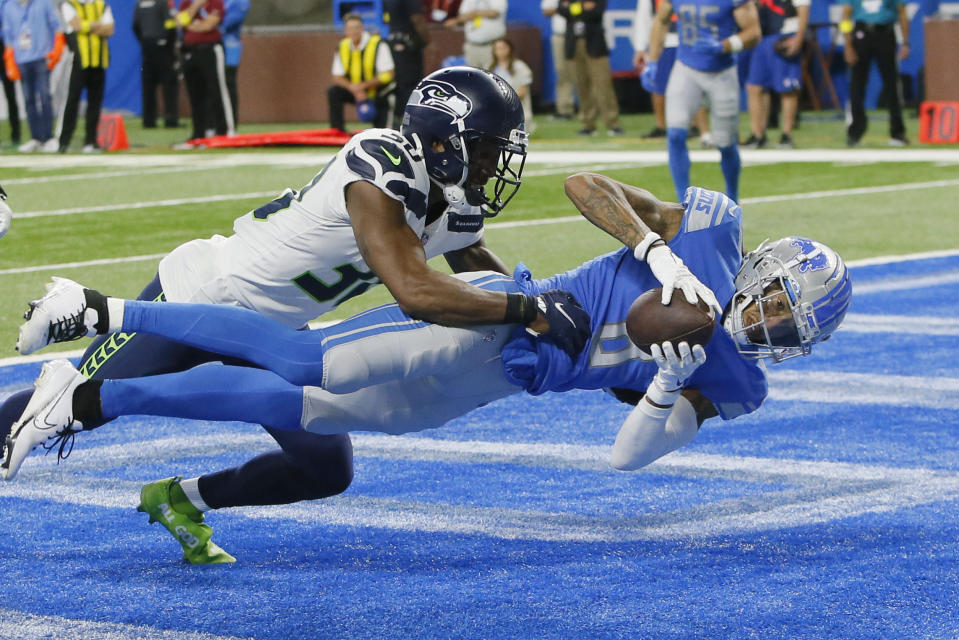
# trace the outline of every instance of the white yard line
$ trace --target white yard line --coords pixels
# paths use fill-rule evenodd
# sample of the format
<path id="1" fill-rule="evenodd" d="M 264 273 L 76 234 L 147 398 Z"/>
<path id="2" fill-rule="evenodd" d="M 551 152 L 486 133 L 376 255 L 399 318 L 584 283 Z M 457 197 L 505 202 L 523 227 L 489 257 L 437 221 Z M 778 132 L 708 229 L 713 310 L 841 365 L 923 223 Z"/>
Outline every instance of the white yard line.
<path id="1" fill-rule="evenodd" d="M 320 147 L 296 151 L 274 152 L 253 151 L 222 153 L 189 152 L 165 154 L 103 154 L 85 157 L 16 154 L 0 156 L 0 168 L 25 168 L 31 170 L 42 170 L 101 167 L 147 167 L 188 166 L 197 168 L 252 165 L 285 166 L 323 165 L 337 152 L 337 148 Z M 884 162 L 928 162 L 950 164 L 959 163 L 959 149 L 914 148 L 910 149 L 806 149 L 784 150 L 773 149 L 753 150 L 740 149 L 740 155 L 745 164 L 797 163 L 843 163 L 872 164 Z M 629 150 L 590 150 L 586 149 L 548 150 L 536 147 L 535 140 L 527 160 L 528 164 L 583 166 L 594 166 L 605 163 L 622 164 L 666 164 L 668 156 L 666 149 L 645 151 Z M 690 150 L 691 159 L 695 162 L 715 161 L 720 154 L 717 150 Z"/>
<path id="2" fill-rule="evenodd" d="M 165 630 L 144 626 L 66 618 L 57 616 L 32 614 L 4 608 L 0 608 L 0 638 L 15 638 L 19 640 L 46 640 L 53 638 L 60 640 L 242 640 L 236 637 L 210 634 L 190 631 Z"/>

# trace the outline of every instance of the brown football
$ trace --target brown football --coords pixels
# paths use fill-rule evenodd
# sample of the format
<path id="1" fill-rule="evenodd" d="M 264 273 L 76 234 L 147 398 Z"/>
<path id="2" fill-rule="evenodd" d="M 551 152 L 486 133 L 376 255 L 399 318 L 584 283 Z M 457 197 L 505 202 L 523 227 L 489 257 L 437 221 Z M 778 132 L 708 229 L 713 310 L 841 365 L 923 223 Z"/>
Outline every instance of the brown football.
<path id="1" fill-rule="evenodd" d="M 689 304 L 681 291 L 675 290 L 669 305 L 662 305 L 661 300 L 662 288 L 655 288 L 644 293 L 633 302 L 629 310 L 626 321 L 627 333 L 632 342 L 645 352 L 650 353 L 650 344 L 659 344 L 668 341 L 676 345 L 684 341 L 690 345 L 699 344 L 704 346 L 710 340 L 716 325 L 714 314 L 705 302 L 699 300 L 697 305 Z"/>

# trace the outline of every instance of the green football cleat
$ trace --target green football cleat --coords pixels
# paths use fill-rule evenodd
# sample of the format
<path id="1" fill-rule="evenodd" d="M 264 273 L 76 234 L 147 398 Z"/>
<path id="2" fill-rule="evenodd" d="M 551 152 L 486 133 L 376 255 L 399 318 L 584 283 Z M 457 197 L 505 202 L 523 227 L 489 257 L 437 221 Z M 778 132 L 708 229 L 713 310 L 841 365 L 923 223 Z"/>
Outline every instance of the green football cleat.
<path id="1" fill-rule="evenodd" d="M 211 541 L 212 528 L 203 523 L 204 518 L 203 513 L 189 505 L 179 505 L 175 509 L 171 491 L 182 478 L 174 477 L 147 484 L 142 487 L 140 496 L 141 500 L 138 511 L 147 513 L 150 517 L 149 523 L 159 522 L 177 539 L 184 551 L 184 559 L 191 564 L 218 564 L 235 562 L 235 558 Z"/>

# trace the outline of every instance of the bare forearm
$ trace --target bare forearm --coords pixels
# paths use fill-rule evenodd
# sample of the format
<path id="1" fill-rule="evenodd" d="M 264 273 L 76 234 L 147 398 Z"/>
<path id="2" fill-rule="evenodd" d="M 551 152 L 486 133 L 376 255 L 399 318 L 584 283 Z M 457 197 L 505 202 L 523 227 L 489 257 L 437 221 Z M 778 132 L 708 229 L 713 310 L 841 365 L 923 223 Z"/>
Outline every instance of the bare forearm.
<path id="1" fill-rule="evenodd" d="M 507 300 L 505 293 L 484 290 L 452 277 L 432 270 L 418 277 L 409 278 L 399 291 L 391 290 L 402 310 L 413 318 L 447 326 L 465 326 L 503 323 L 505 317 Z"/>
<path id="2" fill-rule="evenodd" d="M 628 186 L 601 175 L 592 173 L 580 173 L 572 176 L 566 180 L 566 193 L 582 215 L 595 225 L 631 249 L 635 248 L 649 232 L 654 231 L 668 241 L 675 232 L 661 211 L 664 205 L 647 191 Z"/>

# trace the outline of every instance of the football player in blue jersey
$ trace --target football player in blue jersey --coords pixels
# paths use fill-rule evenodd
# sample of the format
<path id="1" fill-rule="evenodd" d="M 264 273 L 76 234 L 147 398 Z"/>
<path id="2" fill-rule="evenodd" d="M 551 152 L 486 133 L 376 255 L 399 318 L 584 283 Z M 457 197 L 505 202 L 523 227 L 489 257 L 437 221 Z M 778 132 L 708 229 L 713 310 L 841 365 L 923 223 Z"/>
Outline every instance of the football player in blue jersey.
<path id="1" fill-rule="evenodd" d="M 761 37 L 757 8 L 751 0 L 688 0 L 674 7 L 672 0 L 662 0 L 657 10 L 650 37 L 649 52 L 643 79 L 647 85 L 654 77 L 674 9 L 679 19 L 679 40 L 676 59 L 666 89 L 666 120 L 669 164 L 678 198 L 682 199 L 690 182 L 690 162 L 686 140 L 689 125 L 704 96 L 708 98 L 714 142 L 721 154 L 720 163 L 726 186 L 726 194 L 734 200 L 738 200 L 738 187 L 741 164 L 738 148 L 739 82 L 733 54 L 757 44 Z"/>
<path id="2" fill-rule="evenodd" d="M 139 414 L 260 423 L 267 419 L 273 428 L 333 435 L 360 429 L 395 434 L 436 427 L 489 402 L 524 390 L 532 394 L 573 389 L 606 389 L 635 406 L 621 426 L 611 453 L 614 467 L 636 469 L 691 441 L 705 419 L 717 416 L 727 420 L 757 410 L 768 393 L 762 358 L 776 362 L 808 353 L 837 329 L 851 301 L 851 280 L 843 260 L 829 247 L 801 236 L 766 242 L 743 256 L 741 208 L 724 194 L 690 187 L 681 204 L 661 202 L 650 193 L 592 173 L 573 175 L 566 183 L 568 195 L 585 217 L 624 243 L 625 247 L 546 280 L 533 280 L 522 264 L 511 277 L 490 271 L 459 275 L 475 286 L 509 295 L 532 295 L 559 287 L 573 293 L 591 316 L 593 329 L 586 349 L 573 355 L 549 341 L 535 339 L 519 322 L 460 328 L 441 327 L 409 317 L 395 303 L 381 306 L 329 327 L 307 332 L 292 331 L 261 315 L 237 308 L 118 300 L 63 279 L 38 303 L 20 333 L 21 346 L 40 347 L 54 340 L 56 324 L 72 322 L 88 332 L 133 331 L 153 333 L 254 363 L 264 368 L 206 366 L 179 373 L 129 380 L 86 380 L 66 359 L 47 363 L 36 384 L 36 393 L 7 442 L 3 467 L 9 480 L 34 446 L 120 415 Z M 723 314 L 721 324 L 705 347 L 665 343 L 645 353 L 629 341 L 624 327 L 630 306 L 639 295 L 660 285 L 664 303 L 677 293 L 694 303 L 698 297 Z M 169 526 L 185 527 L 197 541 L 210 538 L 198 517 L 209 505 L 191 498 L 169 515 Z"/>
<path id="3" fill-rule="evenodd" d="M 427 260 L 442 254 L 455 272 L 487 269 L 507 273 L 507 268 L 483 240 L 483 219 L 501 212 L 519 188 L 528 143 L 521 101 L 507 82 L 484 70 L 456 66 L 438 71 L 421 80 L 408 102 L 401 131 L 370 129 L 352 138 L 310 182 L 299 190 L 288 189 L 274 200 L 235 220 L 234 234 L 187 242 L 160 261 L 158 277 L 141 293 L 141 299 L 230 305 L 250 309 L 295 330 L 381 281 L 409 316 L 436 323 L 460 326 L 505 322 L 527 324 L 575 354 L 588 338 L 588 320 L 568 295 L 552 292 L 534 296 L 510 296 L 474 286 L 428 267 Z M 186 494 L 215 508 L 263 504 L 281 504 L 330 496 L 347 489 L 352 479 L 352 448 L 348 435 L 329 436 L 275 429 L 271 419 L 263 424 L 281 447 L 241 466 L 163 486 L 158 502 L 175 503 Z M 190 347 L 143 333 L 121 333 L 100 337 L 86 350 L 79 369 L 90 378 L 131 378 L 184 370 L 222 357 L 205 349 Z M 31 390 L 9 396 L 0 409 L 0 439 L 27 405 Z M 210 544 L 192 549 L 188 559 L 193 562 L 232 560 Z M 60 325 L 57 339 L 83 336 L 83 327 Z"/>

